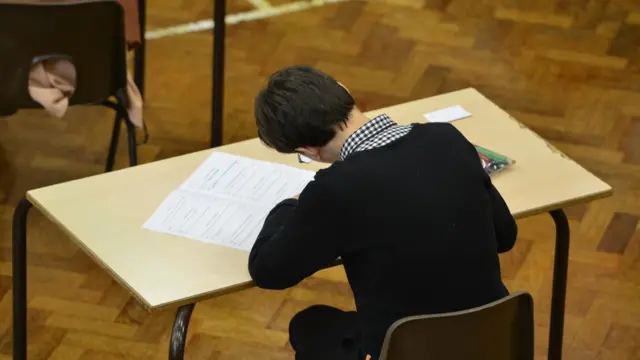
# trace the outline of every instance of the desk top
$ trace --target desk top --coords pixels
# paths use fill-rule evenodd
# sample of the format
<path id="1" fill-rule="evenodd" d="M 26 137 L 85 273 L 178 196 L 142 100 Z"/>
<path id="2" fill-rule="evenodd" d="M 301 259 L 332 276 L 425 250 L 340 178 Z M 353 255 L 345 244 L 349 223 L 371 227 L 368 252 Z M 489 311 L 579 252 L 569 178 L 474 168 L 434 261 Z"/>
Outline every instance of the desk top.
<path id="1" fill-rule="evenodd" d="M 41 211 L 70 235 L 72 239 L 149 308 L 176 306 L 252 286 L 247 267 L 248 253 L 233 249 L 143 229 L 142 226 L 169 193 L 178 187 L 213 151 L 211 149 L 30 191 L 26 197 Z M 472 88 L 459 91 L 373 111 L 366 114 L 372 116 L 385 112 L 399 123 L 425 122 L 424 113 L 454 105 L 461 105 L 474 116 L 453 122 L 471 142 L 510 157 L 517 161 L 513 168 L 495 176 L 494 182 L 516 217 L 525 217 L 612 194 L 611 187 L 568 158 Z M 298 164 L 296 155 L 281 155 L 264 147 L 257 138 L 220 147 L 215 150 L 291 165 L 306 169 L 320 169 L 322 164 Z"/>

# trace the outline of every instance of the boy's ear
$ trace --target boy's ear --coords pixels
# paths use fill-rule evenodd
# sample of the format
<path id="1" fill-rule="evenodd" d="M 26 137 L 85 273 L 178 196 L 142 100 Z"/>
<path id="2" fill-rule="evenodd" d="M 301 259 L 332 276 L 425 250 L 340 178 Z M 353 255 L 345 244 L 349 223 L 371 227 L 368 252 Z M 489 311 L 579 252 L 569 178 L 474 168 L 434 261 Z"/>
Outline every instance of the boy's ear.
<path id="1" fill-rule="evenodd" d="M 338 84 L 348 92 L 349 92 L 348 88 L 342 83 L 338 81 L 337 82 Z"/>

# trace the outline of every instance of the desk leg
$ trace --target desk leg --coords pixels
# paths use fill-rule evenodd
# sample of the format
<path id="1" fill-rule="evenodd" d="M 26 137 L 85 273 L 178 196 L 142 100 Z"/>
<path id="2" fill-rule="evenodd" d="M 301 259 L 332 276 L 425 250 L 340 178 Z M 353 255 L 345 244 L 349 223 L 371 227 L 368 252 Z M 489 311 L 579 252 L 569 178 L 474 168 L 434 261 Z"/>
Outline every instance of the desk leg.
<path id="1" fill-rule="evenodd" d="M 169 360 L 183 360 L 188 328 L 192 313 L 196 303 L 191 304 L 183 305 L 178 309 L 172 330 L 169 353 Z"/>
<path id="2" fill-rule="evenodd" d="M 146 42 L 145 38 L 146 22 L 146 0 L 138 0 L 138 10 L 140 30 L 140 44 L 134 51 L 134 81 L 140 92 L 144 99 L 144 86 L 145 64 Z"/>
<path id="3" fill-rule="evenodd" d="M 27 354 L 27 269 L 26 244 L 27 216 L 32 204 L 24 197 L 15 208 L 13 219 L 13 259 L 12 257 L 13 270 L 13 360 L 27 360 Z"/>
<path id="4" fill-rule="evenodd" d="M 214 37 L 213 52 L 212 108 L 211 125 L 211 147 L 216 147 L 222 145 L 223 119 L 224 83 L 225 32 L 226 26 L 225 22 L 226 12 L 226 0 L 215 0 L 214 7 L 214 20 L 213 39 Z"/>
<path id="5" fill-rule="evenodd" d="M 548 360 L 560 360 L 562 357 L 563 333 L 567 279 L 569 255 L 570 235 L 570 230 L 567 218 L 563 210 L 556 210 L 549 213 L 554 221 L 556 229 L 556 241 L 553 278 L 550 325 Z"/>

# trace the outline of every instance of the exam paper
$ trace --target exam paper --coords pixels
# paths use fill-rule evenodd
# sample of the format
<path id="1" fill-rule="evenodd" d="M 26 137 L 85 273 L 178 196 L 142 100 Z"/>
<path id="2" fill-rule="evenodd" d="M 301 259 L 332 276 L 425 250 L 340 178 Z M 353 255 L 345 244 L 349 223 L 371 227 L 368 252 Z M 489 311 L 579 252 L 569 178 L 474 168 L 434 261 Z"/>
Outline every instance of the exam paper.
<path id="1" fill-rule="evenodd" d="M 268 213 L 277 203 L 302 191 L 308 182 L 312 180 L 316 173 L 287 166 L 224 153 L 215 152 L 177 189 L 170 194 L 143 226 L 147 229 L 243 250 L 249 251 L 253 245 Z"/>
<path id="2" fill-rule="evenodd" d="M 256 160 L 224 153 L 214 153 L 183 183 L 183 188 L 194 192 L 213 195 L 256 203 L 268 206 L 273 206 L 278 202 L 299 193 L 313 177 L 315 173 L 280 164 Z"/>
<path id="3" fill-rule="evenodd" d="M 453 106 L 437 110 L 429 113 L 425 113 L 424 117 L 431 122 L 449 122 L 457 120 L 471 116 L 472 114 L 467 111 L 460 105 Z"/>

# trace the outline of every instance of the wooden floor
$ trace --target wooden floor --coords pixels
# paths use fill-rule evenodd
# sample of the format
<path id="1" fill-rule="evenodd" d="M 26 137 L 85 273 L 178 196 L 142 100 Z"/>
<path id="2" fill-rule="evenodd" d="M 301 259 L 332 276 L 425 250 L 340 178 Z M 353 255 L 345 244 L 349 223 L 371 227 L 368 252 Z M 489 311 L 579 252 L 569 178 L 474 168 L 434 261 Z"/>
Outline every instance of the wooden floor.
<path id="1" fill-rule="evenodd" d="M 569 209 L 572 237 L 565 333 L 565 360 L 601 360 L 640 359 L 640 133 L 640 2 L 636 0 L 355 0 L 262 20 L 239 23 L 228 28 L 224 136 L 226 144 L 256 136 L 252 112 L 253 97 L 268 74 L 285 65 L 304 63 L 314 65 L 336 76 L 352 90 L 365 111 L 467 87 L 477 89 L 615 188 L 615 196 L 589 205 Z M 130 296 L 53 226 L 35 211 L 30 216 L 28 247 L 29 359 L 166 359 L 169 331 L 174 315 L 171 311 L 148 314 Z M 13 207 L 27 189 L 98 174 L 103 170 L 112 118 L 108 109 L 73 108 L 63 120 L 44 115 L 42 111 L 28 111 L 0 120 L 0 359 L 11 359 L 11 219 Z M 292 359 L 286 332 L 288 321 L 296 311 L 319 302 L 352 309 L 351 294 L 341 269 L 323 272 L 288 291 L 274 292 L 253 289 L 198 304 L 190 327 L 187 359 Z M 141 161 L 148 162 L 207 148 L 209 136 L 212 37 L 208 31 L 149 41 L 146 116 L 151 136 L 149 144 L 140 147 Z M 510 290 L 526 290 L 534 295 L 536 310 L 536 359 L 544 359 L 546 351 L 554 242 L 551 218 L 541 216 L 520 222 L 521 234 L 514 250 L 502 257 L 504 276 Z M 211 1 L 150 1 L 149 28 L 210 18 Z M 253 6 L 245 0 L 229 0 L 229 12 L 250 11 Z"/>

